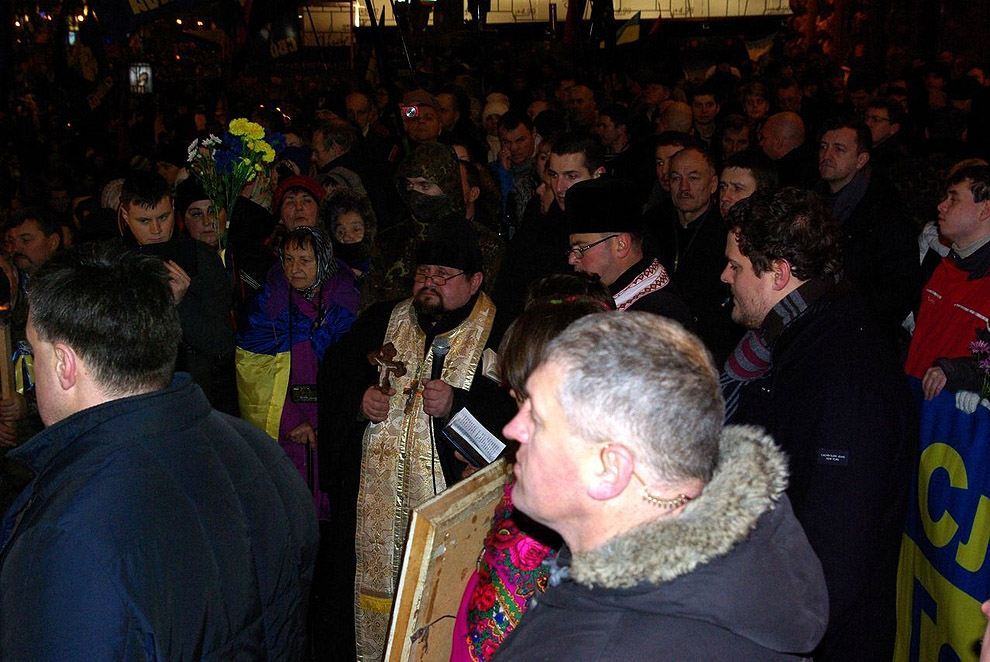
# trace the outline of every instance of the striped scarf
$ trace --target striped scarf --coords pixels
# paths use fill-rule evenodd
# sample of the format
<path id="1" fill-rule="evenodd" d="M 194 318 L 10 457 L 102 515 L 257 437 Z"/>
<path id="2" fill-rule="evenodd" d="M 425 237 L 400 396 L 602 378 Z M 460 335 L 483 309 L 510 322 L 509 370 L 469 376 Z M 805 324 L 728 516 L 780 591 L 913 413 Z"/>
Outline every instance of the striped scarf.
<path id="1" fill-rule="evenodd" d="M 738 408 L 741 389 L 744 385 L 762 378 L 769 372 L 771 365 L 772 346 L 786 327 L 804 313 L 812 302 L 834 287 L 834 283 L 829 279 L 813 279 L 804 283 L 775 305 L 767 315 L 759 329 L 747 331 L 725 363 L 720 378 L 720 384 L 725 403 L 725 423 L 731 422 Z"/>

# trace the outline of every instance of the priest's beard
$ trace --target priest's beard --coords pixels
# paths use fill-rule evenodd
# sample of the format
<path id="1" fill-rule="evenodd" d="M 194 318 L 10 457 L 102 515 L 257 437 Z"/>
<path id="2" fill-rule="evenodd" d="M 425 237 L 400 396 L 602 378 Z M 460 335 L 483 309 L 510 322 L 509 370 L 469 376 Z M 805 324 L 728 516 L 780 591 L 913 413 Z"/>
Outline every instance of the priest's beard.
<path id="1" fill-rule="evenodd" d="M 425 321 L 435 321 L 445 312 L 444 308 L 443 295 L 437 290 L 430 288 L 424 288 L 417 293 L 413 300 L 413 306 L 419 318 Z"/>

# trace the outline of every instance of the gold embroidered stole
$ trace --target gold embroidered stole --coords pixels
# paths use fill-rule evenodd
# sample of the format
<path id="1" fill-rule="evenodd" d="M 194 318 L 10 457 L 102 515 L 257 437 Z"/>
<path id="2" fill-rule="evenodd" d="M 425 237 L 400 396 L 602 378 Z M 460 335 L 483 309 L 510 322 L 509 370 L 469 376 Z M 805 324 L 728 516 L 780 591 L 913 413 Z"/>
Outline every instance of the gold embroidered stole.
<path id="1" fill-rule="evenodd" d="M 406 373 L 401 377 L 392 377 L 391 384 L 396 393 L 390 398 L 389 417 L 380 423 L 368 425 L 364 433 L 360 485 L 357 506 L 355 613 L 358 659 L 377 660 L 383 656 L 386 632 L 406 539 L 410 510 L 434 496 L 434 480 L 437 494 L 446 488 L 439 458 L 431 443 L 430 418 L 423 411 L 420 380 L 429 378 L 432 368 L 432 356 L 425 344 L 426 336 L 417 323 L 411 298 L 393 308 L 383 343 L 392 342 L 398 353 L 394 359 L 405 363 Z M 484 293 L 480 293 L 470 314 L 462 323 L 444 335 L 450 339 L 450 349 L 443 366 L 442 380 L 456 388 L 469 390 L 493 324 L 495 306 Z"/>

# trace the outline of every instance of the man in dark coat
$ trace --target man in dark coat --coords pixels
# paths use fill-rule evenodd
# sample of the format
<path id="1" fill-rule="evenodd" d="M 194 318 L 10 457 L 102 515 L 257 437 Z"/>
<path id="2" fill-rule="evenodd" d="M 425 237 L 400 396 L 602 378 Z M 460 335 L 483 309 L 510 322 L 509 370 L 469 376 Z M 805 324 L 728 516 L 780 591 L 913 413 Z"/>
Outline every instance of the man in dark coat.
<path id="1" fill-rule="evenodd" d="M 576 183 L 597 178 L 604 174 L 604 152 L 600 142 L 586 134 L 563 134 L 553 142 L 547 168 L 554 199 L 546 213 L 542 213 L 539 198 L 531 200 L 522 224 L 509 243 L 492 296 L 503 319 L 512 320 L 523 311 L 527 288 L 537 279 L 551 274 L 568 272 L 568 230 L 565 215 L 567 191 Z"/>
<path id="2" fill-rule="evenodd" d="M 858 120 L 834 120 L 826 123 L 819 150 L 819 169 L 822 179 L 819 186 L 841 228 L 841 253 L 844 277 L 861 291 L 866 298 L 870 310 L 884 330 L 894 338 L 902 333 L 901 322 L 916 305 L 921 285 L 921 272 L 918 258 L 917 231 L 882 178 L 875 176 L 871 167 L 871 134 L 866 125 Z"/>
<path id="3" fill-rule="evenodd" d="M 221 261 L 215 250 L 176 231 L 173 198 L 165 180 L 155 173 L 134 172 L 123 182 L 121 194 L 122 241 L 124 248 L 160 258 L 169 273 L 171 286 L 183 331 L 176 369 L 190 373 L 193 379 L 204 391 L 213 406 L 227 413 L 237 414 L 233 374 L 234 337 L 230 322 L 231 289 Z"/>
<path id="4" fill-rule="evenodd" d="M 728 292 L 718 277 L 724 265 L 723 253 L 726 230 L 719 212 L 717 193 L 719 180 L 711 157 L 698 147 L 688 146 L 672 156 L 669 178 L 674 209 L 656 225 L 657 249 L 659 259 L 667 268 L 673 281 L 697 320 L 697 331 L 719 365 L 735 346 L 741 334 L 732 323 L 724 303 Z"/>
<path id="5" fill-rule="evenodd" d="M 673 285 L 663 264 L 656 257 L 643 255 L 642 220 L 632 184 L 624 181 L 603 177 L 577 183 L 567 192 L 571 202 L 566 212 L 569 228 L 569 261 L 575 271 L 597 275 L 613 296 L 617 310 L 641 310 L 666 316 L 690 328 L 695 327 L 695 319 Z"/>
<path id="6" fill-rule="evenodd" d="M 787 483 L 786 458 L 769 437 L 752 428 L 722 427 L 723 409 L 716 372 L 701 342 L 677 324 L 656 315 L 637 312 L 593 314 L 575 322 L 549 345 L 525 385 L 529 396 L 504 433 L 519 442 L 512 502 L 518 510 L 559 532 L 565 544 L 550 573 L 549 585 L 497 651 L 496 660 L 794 660 L 807 656 L 824 633 L 828 608 L 823 572 L 783 492 Z"/>
<path id="7" fill-rule="evenodd" d="M 769 352 L 769 364 L 742 387 L 735 422 L 759 424 L 766 428 L 789 456 L 791 483 L 787 491 L 796 514 L 822 563 L 829 592 L 829 628 L 814 656 L 816 660 L 889 660 L 893 650 L 897 559 L 903 523 L 913 425 L 909 392 L 888 337 L 878 328 L 857 294 L 834 279 L 840 264 L 838 228 L 815 193 L 789 188 L 770 195 L 759 194 L 737 203 L 730 212 L 724 281 L 732 287 L 734 321 L 757 332 Z"/>
<path id="8" fill-rule="evenodd" d="M 318 537 L 311 497 L 295 469 L 269 438 L 244 422 L 213 411 L 200 389 L 186 375 L 172 376 L 181 329 L 164 267 L 158 260 L 101 247 L 91 251 L 75 250 L 52 259 L 32 278 L 28 338 L 33 347 L 39 410 L 47 429 L 7 455 L 7 460 L 28 466 L 35 474 L 4 515 L 0 562 L 0 647 L 5 658 L 41 660 L 143 659 L 301 659 L 306 652 L 305 614 Z"/>

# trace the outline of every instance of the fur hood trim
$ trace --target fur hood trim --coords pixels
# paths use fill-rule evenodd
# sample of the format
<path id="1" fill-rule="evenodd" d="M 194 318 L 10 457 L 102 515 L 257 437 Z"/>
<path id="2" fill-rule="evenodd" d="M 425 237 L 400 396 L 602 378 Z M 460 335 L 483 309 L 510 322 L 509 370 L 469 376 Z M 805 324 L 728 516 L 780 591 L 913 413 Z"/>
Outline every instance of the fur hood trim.
<path id="1" fill-rule="evenodd" d="M 659 584 L 692 572 L 700 565 L 725 554 L 750 534 L 762 514 L 774 508 L 787 486 L 787 458 L 764 430 L 755 427 L 727 426 L 723 432 L 720 444 L 720 458 L 712 479 L 705 487 L 701 495 L 689 503 L 678 517 L 648 523 L 614 538 L 600 548 L 573 556 L 569 575 L 575 582 L 592 587 L 629 588 L 642 583 Z"/>

